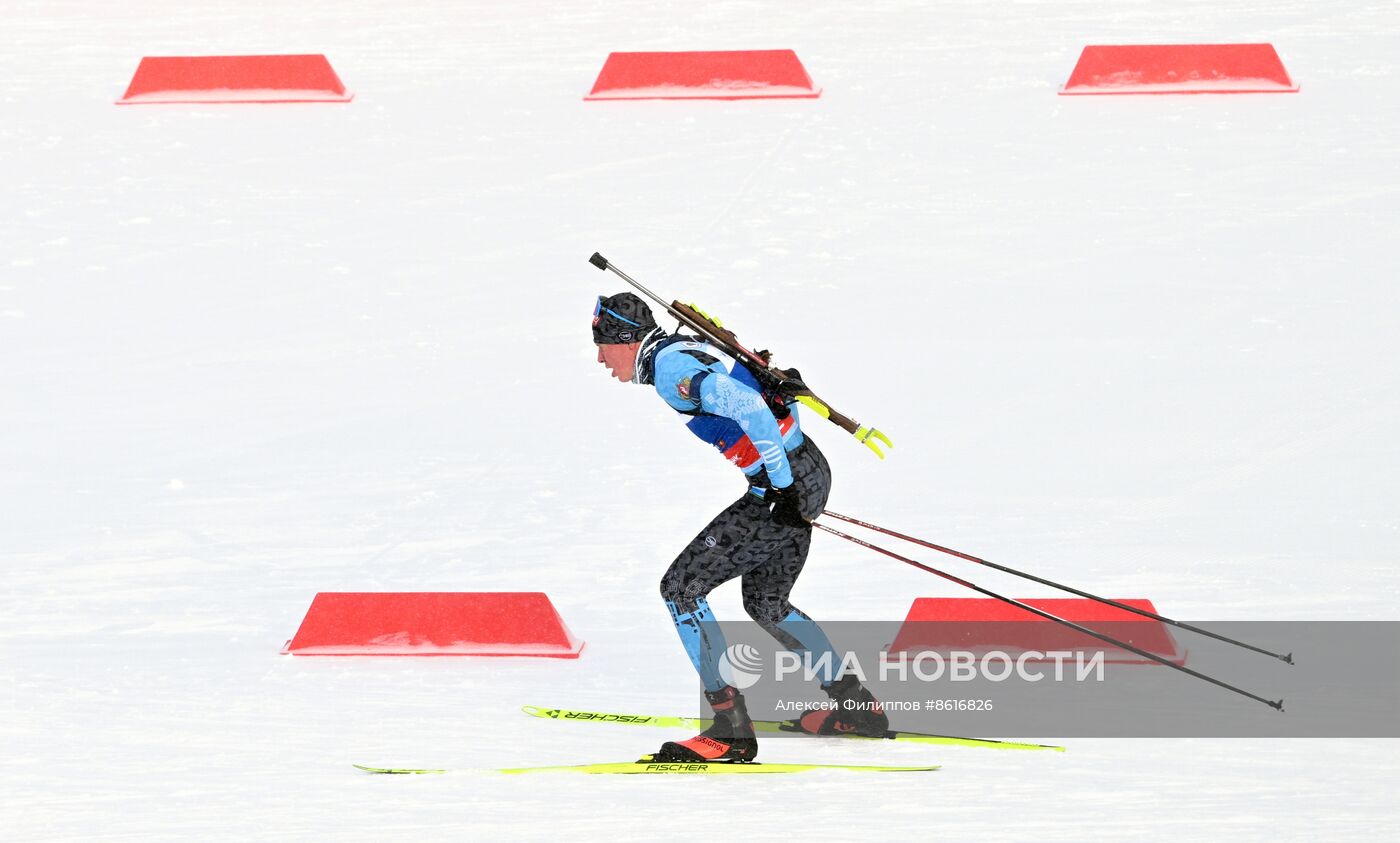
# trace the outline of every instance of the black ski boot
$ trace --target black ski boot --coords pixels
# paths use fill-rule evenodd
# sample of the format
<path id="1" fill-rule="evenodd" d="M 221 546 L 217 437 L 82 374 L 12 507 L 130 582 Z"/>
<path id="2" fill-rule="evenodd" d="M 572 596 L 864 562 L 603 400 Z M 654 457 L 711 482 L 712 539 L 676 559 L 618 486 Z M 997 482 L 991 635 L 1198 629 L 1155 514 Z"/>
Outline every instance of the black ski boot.
<path id="1" fill-rule="evenodd" d="M 797 730 L 819 735 L 851 734 L 869 737 L 884 737 L 889 727 L 888 719 L 880 703 L 867 688 L 861 685 L 856 676 L 846 675 L 823 689 L 833 702 L 832 706 L 809 710 L 794 722 Z"/>
<path id="2" fill-rule="evenodd" d="M 666 742 L 651 760 L 658 762 L 689 762 L 752 761 L 757 755 L 757 743 L 751 720 L 747 712 L 743 696 L 733 686 L 726 686 L 715 692 L 706 692 L 705 696 L 714 711 L 714 723 L 694 738 L 678 742 Z"/>

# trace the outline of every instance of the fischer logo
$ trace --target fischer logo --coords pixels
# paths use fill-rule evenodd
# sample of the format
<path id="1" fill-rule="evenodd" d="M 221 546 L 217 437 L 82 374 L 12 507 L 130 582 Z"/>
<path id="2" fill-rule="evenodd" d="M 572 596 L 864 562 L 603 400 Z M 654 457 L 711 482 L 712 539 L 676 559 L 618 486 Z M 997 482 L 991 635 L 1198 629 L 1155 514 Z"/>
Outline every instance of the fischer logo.
<path id="1" fill-rule="evenodd" d="M 748 688 L 757 683 L 762 676 L 763 666 L 763 659 L 756 647 L 746 643 L 739 643 L 728 646 L 718 661 L 718 668 L 720 675 L 727 683 L 740 690 Z"/>
<path id="2" fill-rule="evenodd" d="M 643 724 L 655 719 L 651 716 L 616 714 L 609 714 L 585 712 L 565 712 L 562 718 L 588 721 L 605 722 L 613 722 L 635 724 Z"/>

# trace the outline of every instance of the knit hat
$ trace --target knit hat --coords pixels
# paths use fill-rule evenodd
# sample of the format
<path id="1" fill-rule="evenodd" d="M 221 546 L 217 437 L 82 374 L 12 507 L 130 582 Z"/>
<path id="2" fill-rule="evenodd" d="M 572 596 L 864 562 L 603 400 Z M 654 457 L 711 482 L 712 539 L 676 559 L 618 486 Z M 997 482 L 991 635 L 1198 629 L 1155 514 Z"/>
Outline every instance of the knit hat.
<path id="1" fill-rule="evenodd" d="M 595 309 L 592 322 L 593 339 L 596 344 L 627 344 L 640 341 L 657 326 L 651 311 L 644 301 L 631 292 L 623 292 L 610 296 L 599 296 Z"/>

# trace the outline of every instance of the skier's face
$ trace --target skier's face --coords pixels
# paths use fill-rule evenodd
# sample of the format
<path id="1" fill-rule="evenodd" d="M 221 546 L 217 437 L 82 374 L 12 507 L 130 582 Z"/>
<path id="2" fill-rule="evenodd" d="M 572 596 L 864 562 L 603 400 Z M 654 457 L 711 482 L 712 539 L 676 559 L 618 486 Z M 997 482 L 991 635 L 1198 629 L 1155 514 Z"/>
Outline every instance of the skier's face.
<path id="1" fill-rule="evenodd" d="M 636 356 L 640 346 L 640 342 L 630 344 L 601 344 L 597 345 L 598 350 L 597 361 L 607 367 L 611 376 L 623 382 L 628 382 L 633 379 Z"/>

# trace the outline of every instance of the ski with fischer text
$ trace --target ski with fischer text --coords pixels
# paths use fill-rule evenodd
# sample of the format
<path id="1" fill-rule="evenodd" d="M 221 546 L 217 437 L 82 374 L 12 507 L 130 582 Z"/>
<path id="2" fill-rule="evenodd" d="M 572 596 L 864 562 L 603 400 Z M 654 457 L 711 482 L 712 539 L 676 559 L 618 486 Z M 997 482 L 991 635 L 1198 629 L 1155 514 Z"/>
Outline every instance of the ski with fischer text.
<path id="1" fill-rule="evenodd" d="M 536 717 L 577 722 L 614 723 L 682 729 L 705 729 L 713 722 L 703 718 L 607 713 L 541 707 L 526 705 L 521 708 L 526 713 Z M 884 738 L 869 738 L 852 735 L 839 735 L 829 736 L 844 739 L 873 740 L 891 740 L 942 745 L 978 747 L 1000 749 L 1043 750 L 1064 751 L 1064 747 L 990 739 L 972 738 L 899 731 L 887 732 Z M 775 732 L 798 731 L 791 721 L 753 720 L 754 730 L 761 732 Z"/>
<path id="2" fill-rule="evenodd" d="M 940 769 L 938 765 L 904 766 L 880 765 L 846 765 L 822 764 L 746 762 L 656 762 L 651 755 L 632 762 L 610 762 L 576 765 L 547 766 L 498 769 L 493 772 L 505 774 L 519 774 L 549 772 L 569 772 L 591 774 L 625 774 L 629 775 L 686 774 L 718 775 L 733 774 L 777 774 L 816 771 L 871 772 L 928 772 Z M 355 764 L 357 769 L 374 774 L 440 774 L 448 771 L 439 769 L 428 769 L 377 767 Z"/>

